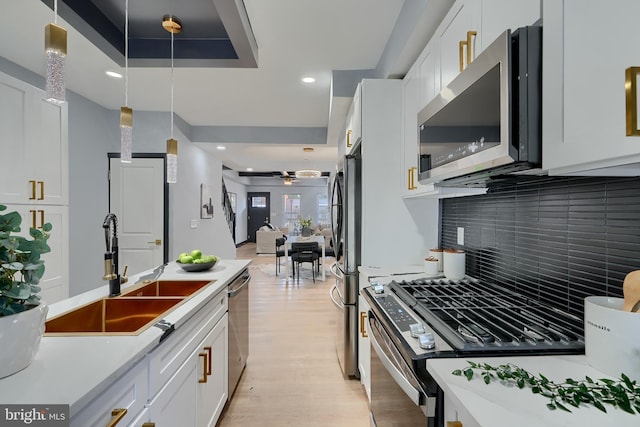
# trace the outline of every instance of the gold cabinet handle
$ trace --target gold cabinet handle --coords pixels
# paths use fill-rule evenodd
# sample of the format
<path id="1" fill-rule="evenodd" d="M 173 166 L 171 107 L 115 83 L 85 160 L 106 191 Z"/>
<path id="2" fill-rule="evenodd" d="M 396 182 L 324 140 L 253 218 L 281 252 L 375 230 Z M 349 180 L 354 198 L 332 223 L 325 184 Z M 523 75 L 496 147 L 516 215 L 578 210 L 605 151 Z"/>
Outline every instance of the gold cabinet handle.
<path id="1" fill-rule="evenodd" d="M 37 181 L 40 190 L 40 194 L 37 200 L 44 200 L 44 181 Z"/>
<path id="2" fill-rule="evenodd" d="M 408 168 L 407 173 L 407 189 L 409 190 L 413 189 L 411 188 L 412 186 L 411 182 L 412 174 L 412 169 L 410 168 Z"/>
<path id="3" fill-rule="evenodd" d="M 45 220 L 45 211 L 43 210 L 39 210 L 40 216 L 40 224 L 38 228 L 41 229 L 43 228 Z"/>
<path id="4" fill-rule="evenodd" d="M 203 377 L 197 381 L 200 383 L 207 383 L 207 374 L 208 376 L 207 369 L 208 362 L 207 359 L 207 353 L 199 353 L 199 357 L 203 357 Z"/>
<path id="5" fill-rule="evenodd" d="M 447 421 L 447 427 L 463 427 L 463 425 L 461 421 Z"/>
<path id="6" fill-rule="evenodd" d="M 160 246 L 162 244 L 162 240 L 161 239 L 157 239 L 154 241 L 150 241 L 146 243 L 149 244 L 155 244 L 156 246 Z"/>
<path id="7" fill-rule="evenodd" d="M 464 68 L 464 48 L 467 44 L 467 41 L 463 40 L 459 41 L 459 66 L 460 72 L 462 72 Z"/>
<path id="8" fill-rule="evenodd" d="M 210 346 L 204 347 L 204 349 L 207 352 L 208 356 L 207 372 L 205 373 L 208 375 L 212 375 L 212 347 Z"/>
<path id="9" fill-rule="evenodd" d="M 477 35 L 477 31 L 467 31 L 466 48 L 466 56 L 467 66 L 471 63 L 473 59 L 472 55 L 473 51 L 473 48 L 472 37 L 475 37 Z"/>
<path id="10" fill-rule="evenodd" d="M 112 410 L 111 414 L 112 418 L 108 424 L 107 423 L 107 427 L 113 427 L 117 425 L 127 413 L 127 409 L 125 408 L 117 408 Z"/>
<path id="11" fill-rule="evenodd" d="M 143 423 L 141 427 L 155 427 L 155 422 L 146 422 L 144 423 Z"/>
<path id="12" fill-rule="evenodd" d="M 34 180 L 29 180 L 29 182 L 31 186 L 31 194 L 29 198 L 29 200 L 35 200 L 36 198 L 36 181 Z"/>
<path id="13" fill-rule="evenodd" d="M 416 190 L 417 188 L 417 186 L 415 184 L 415 176 L 416 176 L 415 172 L 417 171 L 417 167 L 412 167 L 411 170 L 411 190 Z"/>
<path id="14" fill-rule="evenodd" d="M 351 147 L 352 145 L 351 139 L 353 131 L 351 129 L 347 130 L 346 141 L 346 143 L 347 147 Z"/>
<path id="15" fill-rule="evenodd" d="M 369 336 L 368 335 L 365 329 L 365 325 L 367 314 L 367 312 L 365 311 L 361 311 L 360 314 L 360 331 L 361 335 L 363 338 L 367 338 Z"/>
<path id="16" fill-rule="evenodd" d="M 31 228 L 36 228 L 36 219 L 37 211 L 35 210 L 29 210 L 32 219 L 31 224 Z"/>

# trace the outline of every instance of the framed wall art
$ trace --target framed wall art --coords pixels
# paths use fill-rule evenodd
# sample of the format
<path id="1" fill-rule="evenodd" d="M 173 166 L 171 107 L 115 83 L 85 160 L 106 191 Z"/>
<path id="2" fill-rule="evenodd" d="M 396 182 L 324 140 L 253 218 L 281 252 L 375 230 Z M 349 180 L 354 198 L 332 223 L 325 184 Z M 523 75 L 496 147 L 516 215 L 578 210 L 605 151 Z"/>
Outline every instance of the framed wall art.
<path id="1" fill-rule="evenodd" d="M 201 200 L 200 205 L 201 219 L 209 219 L 213 218 L 214 209 L 212 204 L 213 196 L 213 186 L 202 183 L 201 186 Z"/>

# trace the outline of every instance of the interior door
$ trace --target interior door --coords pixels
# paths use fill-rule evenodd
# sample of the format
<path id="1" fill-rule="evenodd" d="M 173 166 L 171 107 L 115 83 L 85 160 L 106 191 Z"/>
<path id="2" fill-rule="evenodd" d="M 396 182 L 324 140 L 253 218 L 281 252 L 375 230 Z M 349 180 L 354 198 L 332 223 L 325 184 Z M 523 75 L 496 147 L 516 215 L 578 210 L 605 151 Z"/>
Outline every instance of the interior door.
<path id="1" fill-rule="evenodd" d="M 119 158 L 110 158 L 110 211 L 118 217 L 119 257 L 119 263 L 122 270 L 127 264 L 129 276 L 158 266 L 165 262 L 165 205 L 164 158 L 140 158 L 134 157 L 131 163 L 121 163 Z"/>
<path id="2" fill-rule="evenodd" d="M 269 222 L 270 208 L 270 192 L 248 192 L 247 214 L 248 234 L 248 241 L 252 242 L 256 242 L 256 232 L 265 222 Z"/>

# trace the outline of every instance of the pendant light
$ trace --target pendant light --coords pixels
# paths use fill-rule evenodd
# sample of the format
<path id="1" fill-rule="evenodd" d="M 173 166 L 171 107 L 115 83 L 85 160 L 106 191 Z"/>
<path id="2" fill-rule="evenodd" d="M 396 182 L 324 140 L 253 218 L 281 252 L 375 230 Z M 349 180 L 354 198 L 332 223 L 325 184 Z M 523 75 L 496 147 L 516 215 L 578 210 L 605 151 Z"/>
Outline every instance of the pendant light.
<path id="1" fill-rule="evenodd" d="M 132 159 L 132 133 L 133 111 L 128 105 L 128 43 L 129 39 L 128 34 L 129 26 L 128 11 L 129 0 L 125 0 L 125 31 L 124 35 L 125 41 L 125 106 L 121 107 L 120 112 L 121 153 L 120 159 L 122 163 L 131 163 Z"/>
<path id="2" fill-rule="evenodd" d="M 179 19 L 171 15 L 164 15 L 162 23 L 163 28 L 171 34 L 171 107 L 170 111 L 171 117 L 171 138 L 167 140 L 166 154 L 167 164 L 167 183 L 177 183 L 177 163 L 178 141 L 174 139 L 173 133 L 174 123 L 173 110 L 174 104 L 174 34 L 182 32 L 182 25 Z"/>
<path id="3" fill-rule="evenodd" d="M 46 73 L 46 95 L 45 99 L 50 102 L 61 104 L 65 102 L 65 90 L 64 73 L 65 61 L 67 53 L 67 31 L 63 28 L 57 25 L 57 20 L 58 16 L 57 9 L 57 0 L 54 0 L 54 23 L 48 24 L 45 28 L 45 52 L 47 60 Z"/>

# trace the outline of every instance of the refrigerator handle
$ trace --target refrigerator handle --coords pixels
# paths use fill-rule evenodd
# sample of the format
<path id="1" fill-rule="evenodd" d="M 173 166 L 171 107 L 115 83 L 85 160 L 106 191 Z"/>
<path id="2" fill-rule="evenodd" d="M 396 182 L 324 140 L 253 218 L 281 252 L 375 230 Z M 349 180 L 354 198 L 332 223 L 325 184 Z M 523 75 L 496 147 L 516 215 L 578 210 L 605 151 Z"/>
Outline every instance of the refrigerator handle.
<path id="1" fill-rule="evenodd" d="M 339 292 L 336 285 L 333 285 L 329 292 L 329 295 L 332 301 L 336 307 L 340 309 L 344 308 L 344 304 L 343 304 L 334 298 L 334 292 L 338 291 L 339 294 Z"/>

